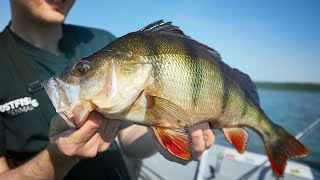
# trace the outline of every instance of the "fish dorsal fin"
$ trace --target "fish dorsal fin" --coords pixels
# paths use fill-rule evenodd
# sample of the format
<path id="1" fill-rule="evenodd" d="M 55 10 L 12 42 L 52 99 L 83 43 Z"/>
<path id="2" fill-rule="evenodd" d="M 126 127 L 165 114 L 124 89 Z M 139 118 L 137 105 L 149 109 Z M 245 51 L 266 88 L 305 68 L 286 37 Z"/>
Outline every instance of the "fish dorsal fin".
<path id="1" fill-rule="evenodd" d="M 192 39 L 188 36 L 184 34 L 184 33 L 179 27 L 172 25 L 172 22 L 164 22 L 163 20 L 159 20 L 159 21 L 154 22 L 143 28 L 138 31 L 141 32 L 147 33 L 154 32 L 158 32 L 158 33 L 170 35 L 177 36 L 188 39 L 194 42 L 194 43 L 210 52 L 216 59 L 221 60 L 221 57 L 219 53 L 215 50 L 197 41 Z"/>
<path id="2" fill-rule="evenodd" d="M 183 37 L 186 38 L 190 38 L 184 34 L 182 30 L 179 29 L 179 27 L 175 26 L 172 25 L 172 22 L 164 22 L 163 20 L 159 20 L 159 21 L 154 22 L 143 28 L 138 31 L 143 32 L 157 32 L 161 33 L 170 34 L 177 36 Z"/>
<path id="3" fill-rule="evenodd" d="M 260 104 L 259 98 L 256 87 L 254 83 L 248 75 L 242 72 L 235 68 L 233 70 L 234 76 L 236 80 L 236 81 L 240 87 L 244 90 L 246 97 L 248 97 L 253 102 L 258 105 Z"/>

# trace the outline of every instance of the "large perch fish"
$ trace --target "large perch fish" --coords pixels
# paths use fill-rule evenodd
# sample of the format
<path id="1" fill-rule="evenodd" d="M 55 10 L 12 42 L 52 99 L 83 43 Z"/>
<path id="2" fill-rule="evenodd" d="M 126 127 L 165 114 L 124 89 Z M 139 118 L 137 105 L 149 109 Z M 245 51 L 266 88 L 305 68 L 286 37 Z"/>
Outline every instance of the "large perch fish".
<path id="1" fill-rule="evenodd" d="M 70 124 L 79 128 L 84 122 L 89 113 L 94 110 L 99 112 L 109 118 L 122 120 L 151 127 L 160 144 L 172 154 L 184 160 L 189 160 L 191 155 L 190 148 L 190 137 L 185 128 L 204 122 L 209 122 L 212 127 L 222 129 L 227 140 L 237 149 L 239 153 L 243 153 L 249 136 L 243 127 L 249 127 L 261 136 L 265 144 L 267 154 L 271 163 L 271 167 L 276 175 L 282 176 L 285 168 L 287 159 L 305 157 L 308 152 L 304 146 L 281 127 L 271 122 L 267 116 L 259 106 L 259 101 L 255 86 L 249 77 L 236 69 L 231 68 L 221 60 L 218 52 L 188 37 L 177 27 L 168 22 L 158 21 L 136 32 L 131 33 L 119 38 L 94 54 L 68 65 L 64 71 L 53 77 L 46 83 L 45 88 L 57 112 Z"/>

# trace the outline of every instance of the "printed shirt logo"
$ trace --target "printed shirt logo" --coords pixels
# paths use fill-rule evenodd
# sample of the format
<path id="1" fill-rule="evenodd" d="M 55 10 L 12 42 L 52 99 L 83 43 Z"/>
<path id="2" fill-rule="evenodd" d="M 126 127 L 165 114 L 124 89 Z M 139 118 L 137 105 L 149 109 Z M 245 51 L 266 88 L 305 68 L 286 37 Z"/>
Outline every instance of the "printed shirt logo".
<path id="1" fill-rule="evenodd" d="M 39 106 L 39 104 L 37 100 L 30 97 L 23 97 L 25 98 L 20 98 L 9 102 L 2 105 L 0 105 L 0 111 L 1 113 L 5 113 L 5 112 L 12 116 L 15 116 L 21 113 L 25 112 L 32 111 L 37 107 Z"/>

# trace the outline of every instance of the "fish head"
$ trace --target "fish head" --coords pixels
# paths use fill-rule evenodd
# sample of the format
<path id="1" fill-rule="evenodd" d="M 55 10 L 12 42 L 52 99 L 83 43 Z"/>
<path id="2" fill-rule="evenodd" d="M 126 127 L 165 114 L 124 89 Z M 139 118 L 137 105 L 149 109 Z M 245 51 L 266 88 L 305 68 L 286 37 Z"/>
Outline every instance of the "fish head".
<path id="1" fill-rule="evenodd" d="M 107 117 L 113 119 L 120 119 L 118 115 L 125 111 L 136 99 L 140 93 L 145 87 L 151 67 L 134 56 L 133 56 L 131 51 L 129 52 L 125 50 L 102 49 L 102 50 L 86 58 L 74 62 L 70 64 L 61 72 L 48 80 L 44 85 L 45 89 L 57 112 L 70 126 L 79 127 L 83 124 L 91 111 L 96 110 L 102 113 Z"/>
<path id="2" fill-rule="evenodd" d="M 113 119 L 121 119 L 122 113 L 126 110 L 132 105 L 139 95 L 151 81 L 150 74 L 152 67 L 152 65 L 145 61 L 138 55 L 129 50 L 120 48 L 118 49 L 114 48 L 111 50 L 109 50 L 111 62 L 110 65 L 108 65 L 110 73 L 108 86 L 105 93 L 106 97 L 102 97 L 96 98 L 93 102 L 97 107 L 98 111 L 102 113 L 107 117 Z"/>
<path id="3" fill-rule="evenodd" d="M 107 90 L 110 76 L 108 69 L 108 65 L 111 61 L 104 61 L 104 64 L 102 61 L 95 59 L 89 58 L 87 59 L 82 59 L 74 62 L 68 65 L 63 71 L 58 74 L 54 76 L 44 83 L 44 87 L 52 103 L 55 108 L 57 113 L 67 122 L 69 126 L 79 127 L 83 124 L 85 119 L 88 117 L 89 113 L 95 109 L 95 104 L 91 101 L 97 98 L 102 92 Z"/>

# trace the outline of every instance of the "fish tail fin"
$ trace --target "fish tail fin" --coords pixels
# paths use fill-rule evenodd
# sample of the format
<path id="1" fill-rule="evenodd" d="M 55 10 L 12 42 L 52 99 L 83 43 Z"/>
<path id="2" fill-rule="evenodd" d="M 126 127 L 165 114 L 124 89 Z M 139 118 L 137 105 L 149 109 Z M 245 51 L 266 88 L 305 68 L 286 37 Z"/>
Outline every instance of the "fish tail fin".
<path id="1" fill-rule="evenodd" d="M 307 156 L 308 152 L 308 150 L 297 140 L 286 131 L 280 126 L 273 124 L 273 129 L 275 132 L 274 136 L 268 137 L 264 137 L 265 144 L 266 148 L 266 152 L 270 161 L 273 172 L 278 176 L 283 176 L 284 170 L 285 172 L 286 162 L 287 160 L 293 158 L 301 158 Z"/>

